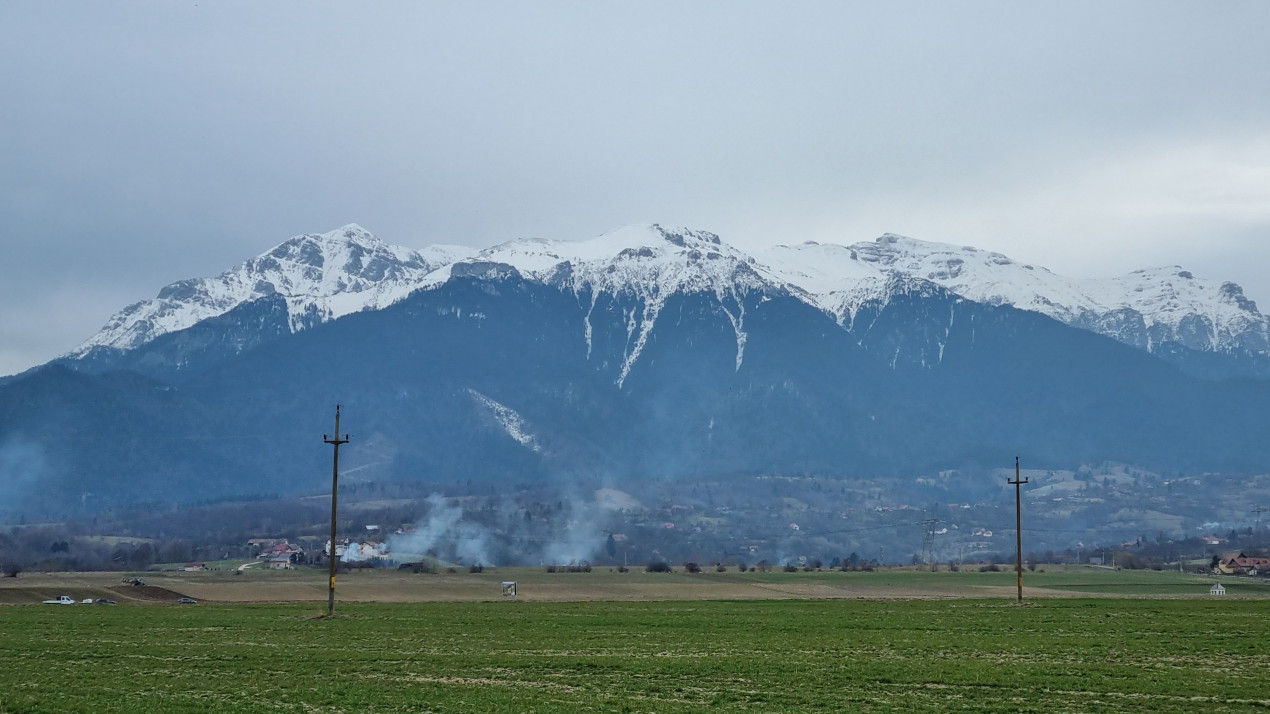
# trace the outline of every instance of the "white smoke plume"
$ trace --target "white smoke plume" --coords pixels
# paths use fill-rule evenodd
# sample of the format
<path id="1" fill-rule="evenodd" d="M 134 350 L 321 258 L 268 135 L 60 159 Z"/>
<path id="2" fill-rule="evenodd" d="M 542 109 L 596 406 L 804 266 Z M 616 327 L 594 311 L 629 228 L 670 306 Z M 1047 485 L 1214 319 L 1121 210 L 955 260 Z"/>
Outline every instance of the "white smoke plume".
<path id="1" fill-rule="evenodd" d="M 396 534 L 389 538 L 390 552 L 404 556 L 411 555 L 427 555 L 437 549 L 450 550 L 460 562 L 493 565 L 490 544 L 491 534 L 487 528 L 475 523 L 463 521 L 463 509 L 451 504 L 440 494 L 432 494 L 426 501 L 429 507 L 428 515 L 419 522 L 415 533 Z"/>
<path id="2" fill-rule="evenodd" d="M 596 508 L 590 504 L 575 500 L 569 502 L 566 513 L 563 533 L 561 537 L 545 545 L 542 552 L 543 557 L 547 563 L 558 564 L 572 564 L 591 560 L 597 553 L 604 540 L 606 535 L 597 522 Z"/>
<path id="3" fill-rule="evenodd" d="M 484 524 L 465 517 L 463 508 L 437 493 L 426 499 L 428 511 L 418 523 L 414 533 L 393 534 L 388 541 L 390 553 L 398 561 L 429 555 L 466 564 L 498 565 L 563 564 L 589 562 L 603 551 L 607 533 L 603 528 L 605 512 L 604 508 L 577 498 L 560 501 L 558 508 L 550 509 L 549 522 L 529 521 L 527 510 L 508 499 L 483 511 Z"/>
<path id="4" fill-rule="evenodd" d="M 38 486 L 47 476 L 48 466 L 44 451 L 42 446 L 17 436 L 10 436 L 0 443 L 0 511 L 21 509 L 24 496 L 29 495 L 31 489 Z"/>

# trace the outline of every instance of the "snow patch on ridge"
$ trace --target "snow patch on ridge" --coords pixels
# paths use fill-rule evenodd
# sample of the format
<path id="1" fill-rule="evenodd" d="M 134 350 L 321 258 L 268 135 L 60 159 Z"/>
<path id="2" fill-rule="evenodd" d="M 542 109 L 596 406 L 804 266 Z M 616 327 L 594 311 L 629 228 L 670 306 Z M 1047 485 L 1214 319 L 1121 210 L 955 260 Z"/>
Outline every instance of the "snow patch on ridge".
<path id="1" fill-rule="evenodd" d="M 745 346 L 748 336 L 744 329 L 745 308 L 744 303 L 741 299 L 737 298 L 736 302 L 738 310 L 736 316 L 727 307 L 725 302 L 720 302 L 721 309 L 727 315 L 735 333 L 737 344 L 737 350 L 735 366 L 735 371 L 739 372 L 741 366 L 743 362 Z"/>
<path id="2" fill-rule="evenodd" d="M 470 388 L 466 390 L 479 405 L 489 412 L 500 425 L 507 434 L 519 443 L 540 454 L 543 450 L 537 439 L 530 432 L 524 419 L 514 410 L 498 402 L 475 390 Z"/>

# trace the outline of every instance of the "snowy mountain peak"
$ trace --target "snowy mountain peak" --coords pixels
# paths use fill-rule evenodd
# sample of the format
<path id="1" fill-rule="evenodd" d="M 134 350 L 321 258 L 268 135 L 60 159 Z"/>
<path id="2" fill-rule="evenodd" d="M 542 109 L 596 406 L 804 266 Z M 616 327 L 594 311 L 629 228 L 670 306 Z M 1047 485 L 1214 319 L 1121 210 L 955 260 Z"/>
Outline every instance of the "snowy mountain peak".
<path id="1" fill-rule="evenodd" d="M 978 302 L 1040 312 L 1068 324 L 1104 334 L 1148 351 L 1170 342 L 1201 351 L 1247 350 L 1270 355 L 1270 322 L 1236 284 L 1206 281 L 1177 265 L 1140 270 L 1118 278 L 1076 279 L 1060 276 L 1044 268 L 1018 262 L 1002 254 L 970 247 L 928 242 L 889 233 L 872 241 L 846 246 L 819 244 L 774 247 L 758 255 L 787 281 L 805 287 L 815 303 L 847 324 L 862 301 L 879 299 L 879 277 L 895 275 L 930 281 L 957 295 Z"/>
<path id="2" fill-rule="evenodd" d="M 292 331 L 362 309 L 382 308 L 413 290 L 427 274 L 472 252 L 458 246 L 432 246 L 421 253 L 385 243 L 357 224 L 349 224 L 328 233 L 299 235 L 215 277 L 186 279 L 164 287 L 154 299 L 136 303 L 115 314 L 100 331 L 66 356 L 81 357 L 95 348 L 133 349 L 160 336 L 223 314 L 246 302 L 275 295 L 285 297 Z"/>
<path id="3" fill-rule="evenodd" d="M 349 224 L 336 230 L 320 234 L 306 234 L 293 237 L 254 259 L 267 263 L 270 259 L 321 268 L 325 265 L 326 256 L 346 252 L 351 248 L 355 252 L 372 252 L 390 247 L 358 224 Z"/>
<path id="4" fill-rule="evenodd" d="M 958 270 L 968 262 L 979 265 L 1000 266 L 1013 265 L 1014 261 L 1002 254 L 966 246 L 960 246 L 924 241 L 894 234 L 887 233 L 870 243 L 864 243 L 854 246 L 859 252 L 862 260 L 888 266 L 898 266 L 909 271 L 930 270 L 939 273 Z"/>
<path id="5" fill-rule="evenodd" d="M 339 229 L 321 234 L 308 234 L 294 237 L 243 264 L 248 272 L 276 275 L 290 282 L 290 290 L 280 291 L 286 294 L 331 295 L 343 292 L 360 292 L 374 287 L 382 281 L 398 281 L 420 271 L 429 272 L 439 266 L 436 257 L 432 260 L 415 251 L 387 244 L 356 224 L 349 224 Z M 445 260 L 444 249 L 438 254 L 434 245 L 433 255 Z"/>
<path id="6" fill-rule="evenodd" d="M 629 291 L 665 295 L 676 292 L 726 291 L 736 287 L 738 278 L 752 287 L 779 285 L 780 281 L 750 256 L 725 243 L 712 232 L 680 228 L 667 228 L 657 224 L 638 224 L 615 230 L 587 240 L 571 241 L 528 238 L 511 241 L 488 248 L 459 263 L 499 263 L 509 265 L 528 278 L 546 282 L 565 283 L 576 292 L 587 290 L 614 293 Z M 431 284 L 443 282 L 450 277 L 451 270 L 441 270 L 428 277 Z"/>
<path id="7" fill-rule="evenodd" d="M 601 295 L 630 297 L 639 307 L 629 315 L 630 337 L 616 383 L 621 386 L 638 358 L 668 298 L 676 294 L 712 293 L 731 323 L 737 339 L 736 369 L 743 363 L 746 337 L 743 296 L 752 290 L 765 293 L 787 289 L 782 280 L 750 256 L 723 242 L 714 232 L 664 227 L 658 224 L 636 224 L 581 241 L 523 239 L 497 245 L 430 275 L 427 282 L 434 285 L 448 281 L 452 275 L 469 274 L 465 264 L 503 264 L 512 266 L 525 278 L 559 286 L 580 296 L 589 295 L 592 311 Z M 584 327 L 589 357 L 591 346 L 590 312 Z"/>

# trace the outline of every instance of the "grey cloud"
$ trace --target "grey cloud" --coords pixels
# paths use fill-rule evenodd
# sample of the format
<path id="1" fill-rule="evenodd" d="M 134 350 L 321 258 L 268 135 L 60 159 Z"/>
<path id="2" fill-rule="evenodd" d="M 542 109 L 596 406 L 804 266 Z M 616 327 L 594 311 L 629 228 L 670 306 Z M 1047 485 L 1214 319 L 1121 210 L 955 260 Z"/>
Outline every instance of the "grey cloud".
<path id="1" fill-rule="evenodd" d="M 1153 185 L 1152 176 L 1128 172 L 1097 194 L 1080 191 L 1087 170 L 1139 146 L 1167 155 L 1216 137 L 1234 146 L 1267 140 L 1270 96 L 1261 90 L 1270 55 L 1261 35 L 1270 19 L 1265 3 L 974 3 L 642 3 L 638 5 L 381 3 L 357 7 L 335 3 L 12 3 L 0 5 L 0 63 L 23 70 L 0 74 L 0 224 L 4 231 L 0 286 L 5 311 L 30 310 L 56 317 L 67 350 L 101 324 L 96 304 L 74 321 L 59 306 L 64 285 L 140 299 L 175 279 L 216 273 L 292 235 L 358 221 L 389 241 L 417 247 L 438 241 L 482 246 L 525 235 L 581 239 L 627 223 L 649 220 L 708 228 L 741 245 L 808 239 L 854 242 L 891 230 L 930 240 L 971 243 L 1037 261 L 1055 255 L 1069 275 L 1186 261 L 1184 234 L 1228 231 L 1219 256 L 1199 255 L 1221 277 L 1238 273 L 1270 228 L 1265 216 L 1201 215 L 1185 224 L 1120 215 L 1139 184 Z M 35 336 L 7 335 L 2 373 L 53 357 Z M 1082 200 L 1078 211 L 1037 200 L 1047 193 Z M 1250 295 L 1270 301 L 1270 284 L 1248 285 Z"/>

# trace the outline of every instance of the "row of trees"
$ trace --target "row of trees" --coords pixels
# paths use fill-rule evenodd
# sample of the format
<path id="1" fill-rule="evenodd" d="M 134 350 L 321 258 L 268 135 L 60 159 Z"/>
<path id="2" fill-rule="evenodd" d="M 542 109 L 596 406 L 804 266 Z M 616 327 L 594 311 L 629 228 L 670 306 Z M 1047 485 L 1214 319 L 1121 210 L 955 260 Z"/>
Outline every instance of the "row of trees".
<path id="1" fill-rule="evenodd" d="M 219 559 L 226 556 L 250 557 L 246 547 L 237 547 L 233 554 L 224 549 L 199 545 L 187 539 L 141 539 L 127 541 L 69 534 L 62 526 L 37 526 L 11 529 L 9 533 L 0 533 L 0 568 L 5 575 L 12 576 L 24 571 L 64 571 L 141 570 L 157 563 L 182 563 L 194 561 Z"/>

